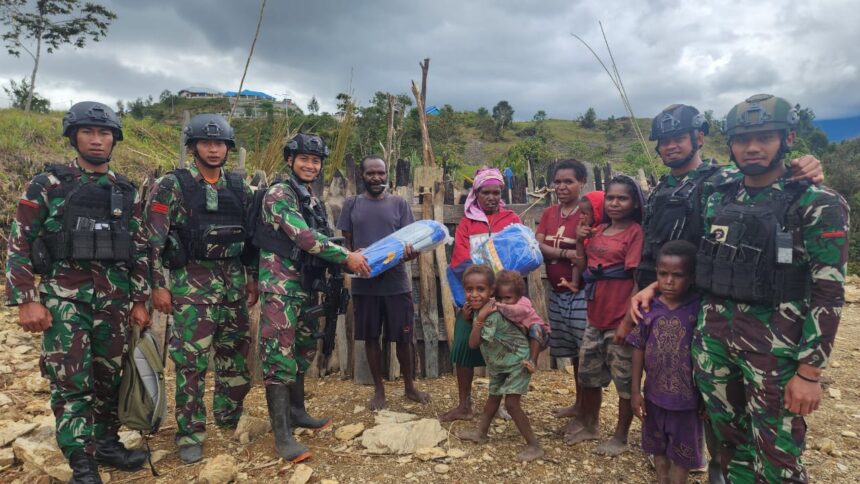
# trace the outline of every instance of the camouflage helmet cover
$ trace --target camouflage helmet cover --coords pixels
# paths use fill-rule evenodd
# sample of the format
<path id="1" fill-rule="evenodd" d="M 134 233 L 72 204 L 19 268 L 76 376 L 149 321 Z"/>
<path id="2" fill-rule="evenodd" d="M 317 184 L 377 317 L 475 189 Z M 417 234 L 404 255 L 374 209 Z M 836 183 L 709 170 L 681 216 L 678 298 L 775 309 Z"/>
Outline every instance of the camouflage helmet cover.
<path id="1" fill-rule="evenodd" d="M 727 115 L 725 123 L 725 133 L 727 137 L 745 133 L 776 130 L 788 132 L 796 128 L 799 120 L 798 113 L 786 99 L 768 94 L 757 94 L 734 106 Z"/>

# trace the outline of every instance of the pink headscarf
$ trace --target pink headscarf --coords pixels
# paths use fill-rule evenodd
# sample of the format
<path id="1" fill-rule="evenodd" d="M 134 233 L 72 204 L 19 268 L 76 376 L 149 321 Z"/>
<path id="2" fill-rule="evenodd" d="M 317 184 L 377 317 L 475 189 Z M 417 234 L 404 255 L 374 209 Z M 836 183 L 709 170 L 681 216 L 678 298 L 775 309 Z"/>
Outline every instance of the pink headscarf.
<path id="1" fill-rule="evenodd" d="M 486 186 L 499 185 L 504 186 L 504 180 L 500 171 L 496 168 L 491 168 L 483 167 L 476 171 L 472 188 L 466 199 L 464 207 L 464 214 L 467 218 L 478 221 L 488 222 L 488 218 L 478 203 L 477 198 L 477 193 L 479 189 Z M 504 200 L 500 200 L 499 203 L 500 208 L 505 206 Z"/>

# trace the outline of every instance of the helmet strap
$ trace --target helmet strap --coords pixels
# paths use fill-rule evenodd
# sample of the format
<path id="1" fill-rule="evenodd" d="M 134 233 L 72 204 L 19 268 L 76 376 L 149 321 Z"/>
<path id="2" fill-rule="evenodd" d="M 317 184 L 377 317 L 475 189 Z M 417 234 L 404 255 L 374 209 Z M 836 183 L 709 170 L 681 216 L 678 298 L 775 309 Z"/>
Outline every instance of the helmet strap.
<path id="1" fill-rule="evenodd" d="M 682 159 L 677 160 L 670 162 L 663 162 L 665 166 L 671 169 L 675 169 L 683 167 L 692 161 L 700 147 L 697 142 L 696 135 L 697 130 L 693 129 L 689 133 L 692 149 L 690 154 Z M 660 143 L 658 139 L 655 149 L 659 157 L 659 147 Z"/>
<path id="2" fill-rule="evenodd" d="M 69 136 L 69 140 L 70 144 L 82 159 L 94 165 L 100 165 L 111 162 L 113 151 L 117 143 L 115 134 L 110 154 L 106 157 L 98 157 L 86 155 L 80 151 L 77 145 L 77 129 L 74 129 Z"/>
<path id="3" fill-rule="evenodd" d="M 224 166 L 228 160 L 229 154 L 229 149 L 226 155 L 218 165 L 212 165 L 202 158 L 199 154 L 196 147 L 196 141 L 191 151 L 195 159 L 200 162 L 209 167 L 213 167 L 213 168 L 217 167 L 219 168 Z"/>
<path id="4" fill-rule="evenodd" d="M 731 144 L 729 139 L 728 142 L 730 153 L 730 159 L 738 168 L 741 173 L 748 176 L 757 176 L 768 172 L 774 169 L 783 159 L 785 155 L 789 153 L 791 149 L 787 141 L 787 132 L 783 131 L 780 142 L 780 146 L 779 150 L 767 166 L 753 165 L 742 167 L 738 164 L 731 150 Z"/>

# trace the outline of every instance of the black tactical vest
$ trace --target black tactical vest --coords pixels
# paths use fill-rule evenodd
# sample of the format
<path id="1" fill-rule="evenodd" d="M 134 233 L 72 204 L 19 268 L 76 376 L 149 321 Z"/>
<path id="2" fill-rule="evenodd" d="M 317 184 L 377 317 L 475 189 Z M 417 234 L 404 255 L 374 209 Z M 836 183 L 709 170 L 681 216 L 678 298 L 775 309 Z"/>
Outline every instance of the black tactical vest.
<path id="1" fill-rule="evenodd" d="M 234 258 L 241 255 L 246 237 L 244 217 L 245 193 L 242 178 L 238 173 L 223 172 L 227 187 L 217 190 L 217 209 L 207 208 L 206 189 L 197 182 L 188 169 L 178 169 L 171 172 L 178 179 L 182 192 L 182 202 L 186 210 L 186 218 L 184 224 L 171 227 L 171 231 L 177 234 L 185 253 L 192 260 L 217 260 Z"/>
<path id="2" fill-rule="evenodd" d="M 45 234 L 42 238 L 48 255 L 52 261 L 65 260 L 96 260 L 122 262 L 130 262 L 135 254 L 134 245 L 129 225 L 133 213 L 135 187 L 127 178 L 116 174 L 116 184 L 100 184 L 90 181 L 82 183 L 70 166 L 59 164 L 46 165 L 45 169 L 61 181 L 60 185 L 49 190 L 48 198 L 63 198 L 64 202 L 58 215 L 62 218 L 62 227 L 59 231 Z"/>
<path id="3" fill-rule="evenodd" d="M 259 249 L 264 249 L 281 257 L 289 259 L 295 264 L 302 265 L 309 263 L 313 264 L 319 258 L 311 256 L 303 251 L 281 230 L 263 222 L 261 205 L 265 192 L 259 198 L 259 203 L 255 199 L 255 206 L 258 210 L 253 231 L 252 244 Z M 299 208 L 302 216 L 309 228 L 328 237 L 333 237 L 333 230 L 330 228 L 325 210 L 321 203 L 316 203 L 312 208 L 312 197 L 307 187 L 298 183 L 293 177 L 289 177 L 285 180 L 278 182 L 284 184 L 296 194 L 299 204 Z"/>
<path id="4" fill-rule="evenodd" d="M 797 264 L 804 257 L 803 250 L 794 248 L 803 246 L 798 210 L 794 203 L 808 185 L 801 183 L 786 184 L 785 190 L 772 190 L 770 199 L 750 205 L 737 202 L 736 197 L 743 181 L 739 180 L 722 186 L 718 189 L 724 196 L 716 209 L 711 225 L 711 233 L 703 236 L 699 245 L 696 267 L 696 286 L 701 290 L 713 295 L 744 303 L 776 306 L 782 302 L 806 299 L 809 295 L 811 277 L 808 264 Z"/>
<path id="5" fill-rule="evenodd" d="M 656 281 L 656 260 L 659 250 L 666 242 L 674 240 L 685 240 L 696 244 L 703 234 L 701 206 L 702 186 L 709 177 L 721 168 L 714 164 L 706 164 L 697 168 L 698 176 L 694 179 L 688 176 L 679 186 L 669 187 L 662 181 L 655 188 L 648 200 L 643 226 L 644 230 L 644 242 L 641 260 L 636 272 L 636 281 L 639 288 L 643 288 Z"/>

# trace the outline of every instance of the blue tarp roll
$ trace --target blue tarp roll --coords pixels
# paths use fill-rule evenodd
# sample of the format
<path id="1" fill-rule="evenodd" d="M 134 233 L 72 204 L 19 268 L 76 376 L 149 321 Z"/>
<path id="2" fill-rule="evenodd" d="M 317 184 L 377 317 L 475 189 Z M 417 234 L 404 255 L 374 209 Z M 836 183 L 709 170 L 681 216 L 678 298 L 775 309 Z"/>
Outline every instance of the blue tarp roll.
<path id="1" fill-rule="evenodd" d="M 439 245 L 450 241 L 450 235 L 448 229 L 442 224 L 433 220 L 419 220 L 383 238 L 364 249 L 362 253 L 366 257 L 371 268 L 370 278 L 374 277 L 397 264 L 402 260 L 406 245 L 412 245 L 413 250 L 420 252 L 434 249 Z"/>

